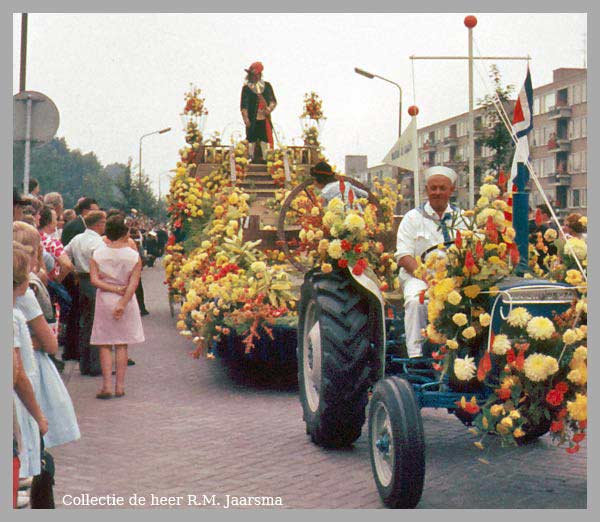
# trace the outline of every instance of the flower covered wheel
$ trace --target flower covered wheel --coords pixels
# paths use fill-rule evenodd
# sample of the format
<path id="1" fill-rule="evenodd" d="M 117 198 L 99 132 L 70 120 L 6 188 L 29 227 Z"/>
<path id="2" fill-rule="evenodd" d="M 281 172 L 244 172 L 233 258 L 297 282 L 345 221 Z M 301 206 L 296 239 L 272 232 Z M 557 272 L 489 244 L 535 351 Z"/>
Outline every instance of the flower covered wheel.
<path id="1" fill-rule="evenodd" d="M 406 380 L 393 376 L 380 381 L 376 385 L 369 408 L 369 448 L 373 475 L 381 498 L 385 505 L 392 508 L 414 508 L 420 500 L 423 488 L 425 471 L 425 442 L 420 409 L 411 386 Z"/>
<path id="2" fill-rule="evenodd" d="M 358 289 L 347 274 L 340 270 L 325 274 L 317 271 L 308 273 L 301 291 L 298 340 L 298 364 L 300 395 L 307 432 L 316 444 L 326 447 L 344 447 L 350 445 L 360 436 L 365 420 L 365 410 L 368 398 L 368 389 L 372 381 L 374 362 L 374 353 L 371 349 L 369 322 L 369 301 Z"/>
<path id="3" fill-rule="evenodd" d="M 323 235 L 322 224 L 322 220 L 324 212 L 323 201 L 318 195 L 318 191 L 314 186 L 312 180 L 306 180 L 291 191 L 283 203 L 279 216 L 277 229 L 278 243 L 293 266 L 302 273 L 307 273 L 314 264 L 314 260 L 310 258 L 311 250 L 316 250 L 319 240 Z M 340 180 L 342 184 L 347 183 L 367 193 L 368 201 L 376 206 L 377 210 L 381 210 L 377 199 L 364 184 L 346 176 L 337 175 L 336 179 Z M 304 236 L 305 229 L 317 228 L 317 233 L 308 232 L 308 237 Z M 297 236 L 300 230 L 301 237 Z"/>

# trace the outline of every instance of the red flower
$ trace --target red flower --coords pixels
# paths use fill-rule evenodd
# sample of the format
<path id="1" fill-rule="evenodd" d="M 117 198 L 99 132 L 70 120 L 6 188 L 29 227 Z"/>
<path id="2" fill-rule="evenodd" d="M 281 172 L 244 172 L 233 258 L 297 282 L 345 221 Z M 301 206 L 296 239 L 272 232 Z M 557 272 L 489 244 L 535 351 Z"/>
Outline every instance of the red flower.
<path id="1" fill-rule="evenodd" d="M 471 272 L 475 266 L 475 261 L 472 254 L 470 250 L 468 250 L 466 254 L 465 261 L 465 266 L 468 271 Z"/>
<path id="2" fill-rule="evenodd" d="M 357 261 L 357 262 L 352 271 L 354 275 L 358 275 L 356 276 L 362 275 L 362 274 L 367 266 L 368 263 L 367 263 L 366 259 L 362 258 Z"/>
<path id="3" fill-rule="evenodd" d="M 344 199 L 345 189 L 345 183 L 343 179 L 340 179 L 339 181 L 339 185 L 342 198 L 342 200 Z"/>
<path id="4" fill-rule="evenodd" d="M 350 251 L 352 248 L 352 247 L 351 243 L 344 239 L 341 242 L 341 246 L 342 250 L 346 251 Z"/>
<path id="5" fill-rule="evenodd" d="M 567 393 L 568 389 L 568 385 L 566 382 L 562 381 L 561 381 L 555 385 L 555 389 L 559 392 L 563 394 Z"/>
<path id="6" fill-rule="evenodd" d="M 551 423 L 550 430 L 550 432 L 556 433 L 562 431 L 564 425 L 562 420 L 556 420 Z"/>
<path id="7" fill-rule="evenodd" d="M 455 244 L 459 249 L 462 248 L 462 237 L 459 230 L 457 230 L 455 238 Z"/>
<path id="8" fill-rule="evenodd" d="M 519 351 L 515 362 L 515 367 L 520 371 L 522 371 L 524 366 L 525 359 L 524 355 L 524 351 Z"/>
<path id="9" fill-rule="evenodd" d="M 385 282 L 380 286 L 380 290 L 383 292 L 387 291 L 389 289 L 389 285 Z"/>
<path id="10" fill-rule="evenodd" d="M 425 294 L 426 290 L 422 290 L 419 295 L 419 302 L 420 304 L 424 304 L 425 298 Z"/>
<path id="11" fill-rule="evenodd" d="M 498 240 L 498 233 L 492 216 L 488 216 L 485 231 L 486 229 L 486 234 L 490 240 L 495 244 Z"/>
<path id="12" fill-rule="evenodd" d="M 361 253 L 362 251 L 362 245 L 360 244 L 356 244 L 354 247 L 354 251 L 357 253 Z"/>
<path id="13" fill-rule="evenodd" d="M 560 406 L 560 405 L 563 401 L 564 397 L 563 393 L 562 393 L 556 389 L 552 389 L 547 393 L 546 398 L 546 402 L 552 406 Z"/>
<path id="14" fill-rule="evenodd" d="M 558 413 L 557 415 L 557 419 L 562 419 L 566 417 L 568 413 L 568 411 L 566 408 L 562 408 Z"/>
<path id="15" fill-rule="evenodd" d="M 517 265 L 519 261 L 519 254 L 518 249 L 516 245 L 516 243 L 511 243 L 510 248 L 510 259 L 513 266 Z"/>
<path id="16" fill-rule="evenodd" d="M 347 268 L 348 265 L 348 261 L 345 259 L 339 259 L 338 262 L 338 267 L 343 268 Z"/>
<path id="17" fill-rule="evenodd" d="M 495 392 L 499 399 L 504 400 L 508 400 L 511 396 L 511 390 L 508 388 L 500 388 L 495 390 Z"/>
<path id="18" fill-rule="evenodd" d="M 348 195 L 348 200 L 351 206 L 353 205 L 354 199 L 354 193 L 352 189 L 350 189 Z"/>
<path id="19" fill-rule="evenodd" d="M 434 363 L 433 362 L 432 367 L 435 371 L 441 371 L 443 367 L 440 365 L 436 363 Z"/>
<path id="20" fill-rule="evenodd" d="M 510 364 L 514 364 L 515 360 L 516 360 L 516 356 L 512 348 L 508 350 L 506 354 L 507 363 Z"/>
<path id="21" fill-rule="evenodd" d="M 475 251 L 476 258 L 479 259 L 483 258 L 484 254 L 484 249 L 482 244 L 480 243 L 482 242 L 477 241 Z"/>
<path id="22" fill-rule="evenodd" d="M 578 452 L 580 448 L 581 447 L 577 444 L 574 445 L 574 446 L 567 448 L 566 447 L 566 452 L 570 454 L 573 454 Z"/>
<path id="23" fill-rule="evenodd" d="M 507 180 L 505 174 L 503 170 L 500 170 L 499 176 L 498 179 L 498 184 L 502 189 L 504 192 Z"/>
<path id="24" fill-rule="evenodd" d="M 479 381 L 483 381 L 488 372 L 491 370 L 491 361 L 490 352 L 486 350 L 485 355 L 480 359 L 479 367 L 477 373 L 477 377 Z"/>
<path id="25" fill-rule="evenodd" d="M 578 421 L 578 425 L 580 429 L 586 429 L 587 425 L 587 421 L 588 420 Z"/>
<path id="26" fill-rule="evenodd" d="M 578 433 L 574 435 L 573 434 L 572 441 L 578 444 L 579 443 L 585 439 L 585 433 Z"/>

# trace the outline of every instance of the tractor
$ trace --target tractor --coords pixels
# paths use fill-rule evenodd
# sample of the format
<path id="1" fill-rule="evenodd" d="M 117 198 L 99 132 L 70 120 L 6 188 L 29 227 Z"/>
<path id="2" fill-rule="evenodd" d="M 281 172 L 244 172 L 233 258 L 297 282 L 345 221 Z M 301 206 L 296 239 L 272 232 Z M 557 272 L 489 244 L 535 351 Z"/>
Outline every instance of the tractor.
<path id="1" fill-rule="evenodd" d="M 325 448 L 347 447 L 360 437 L 364 424 L 368 422 L 369 449 L 373 476 L 383 504 L 392 508 L 414 508 L 419 503 L 424 486 L 426 449 L 421 412 L 421 408 L 445 408 L 467 425 L 471 419 L 457 405 L 466 390 L 447 378 L 443 379 L 432 369 L 431 346 L 424 345 L 425 358 L 409 359 L 405 351 L 402 300 L 386 298 L 376 283 L 364 274 L 356 277 L 349 268 L 335 269 L 328 273 L 296 264 L 296 268 L 305 272 L 300 296 L 297 351 L 299 391 L 307 433 L 314 443 Z M 548 317 L 567 310 L 576 296 L 576 290 L 570 285 L 523 277 L 525 266 L 518 276 L 510 276 L 502 281 L 498 295 L 489 297 L 490 331 L 496 332 L 514 305 L 524 307 L 534 314 Z M 528 198 L 523 185 L 514 196 L 514 225 L 519 252 L 526 264 L 528 248 Z M 278 231 L 287 253 L 284 220 L 292 200 L 302 191 L 310 193 L 309 181 L 295 188 L 285 201 L 280 215 Z M 543 418 L 538 425 L 530 426 L 523 441 L 531 441 L 547 432 L 550 424 Z M 484 402 L 492 390 L 482 386 L 472 392 L 479 404 Z M 345 176 L 338 177 L 368 192 L 370 201 L 376 199 L 362 183 Z M 490 347 L 489 336 L 478 349 L 481 357 Z M 393 317 L 386 317 L 386 305 L 394 310 Z"/>

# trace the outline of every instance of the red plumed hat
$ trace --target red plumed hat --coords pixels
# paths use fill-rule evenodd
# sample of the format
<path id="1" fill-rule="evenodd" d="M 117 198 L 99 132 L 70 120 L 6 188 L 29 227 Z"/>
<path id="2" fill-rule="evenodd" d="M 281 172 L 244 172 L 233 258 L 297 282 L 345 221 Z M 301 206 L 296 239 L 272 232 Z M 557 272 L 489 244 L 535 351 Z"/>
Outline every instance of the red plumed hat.
<path id="1" fill-rule="evenodd" d="M 264 69 L 263 64 L 260 62 L 253 62 L 248 69 L 245 69 L 246 73 L 251 72 L 255 74 L 261 74 Z"/>

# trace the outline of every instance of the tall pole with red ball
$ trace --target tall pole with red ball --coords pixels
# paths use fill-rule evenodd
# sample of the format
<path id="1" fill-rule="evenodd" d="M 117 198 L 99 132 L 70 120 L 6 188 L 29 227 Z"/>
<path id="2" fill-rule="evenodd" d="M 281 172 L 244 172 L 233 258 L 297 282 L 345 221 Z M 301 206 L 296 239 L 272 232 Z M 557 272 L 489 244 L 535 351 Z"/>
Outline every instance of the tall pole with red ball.
<path id="1" fill-rule="evenodd" d="M 417 208 L 420 204 L 420 186 L 419 163 L 419 154 L 418 131 L 416 120 L 419 110 L 416 105 L 411 105 L 408 110 L 409 115 L 415 120 L 414 128 L 413 145 L 414 143 L 413 152 L 414 155 L 413 160 L 414 167 L 413 176 L 415 205 Z"/>
<path id="2" fill-rule="evenodd" d="M 468 73 L 469 95 L 469 117 L 468 119 L 469 141 L 469 206 L 473 209 L 475 198 L 475 181 L 474 158 L 475 154 L 474 131 L 474 116 L 473 73 L 473 29 L 477 23 L 477 19 L 474 15 L 465 16 L 464 23 L 468 30 Z"/>

